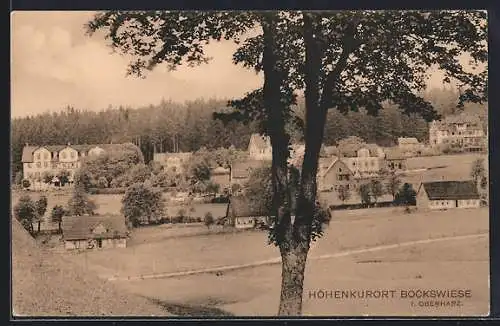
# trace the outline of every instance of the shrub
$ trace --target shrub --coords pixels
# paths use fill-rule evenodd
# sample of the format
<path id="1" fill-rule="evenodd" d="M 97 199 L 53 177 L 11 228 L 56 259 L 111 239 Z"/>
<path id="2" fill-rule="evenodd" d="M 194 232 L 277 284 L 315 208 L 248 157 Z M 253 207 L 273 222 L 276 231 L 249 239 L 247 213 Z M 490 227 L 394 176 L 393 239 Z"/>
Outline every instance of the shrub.
<path id="1" fill-rule="evenodd" d="M 215 223 L 214 217 L 213 216 L 211 212 L 207 212 L 204 217 L 204 222 L 208 229 L 211 225 Z"/>
<path id="2" fill-rule="evenodd" d="M 31 182 L 27 179 L 23 179 L 25 180 L 22 180 L 22 187 L 25 188 L 29 188 L 31 186 Z"/>

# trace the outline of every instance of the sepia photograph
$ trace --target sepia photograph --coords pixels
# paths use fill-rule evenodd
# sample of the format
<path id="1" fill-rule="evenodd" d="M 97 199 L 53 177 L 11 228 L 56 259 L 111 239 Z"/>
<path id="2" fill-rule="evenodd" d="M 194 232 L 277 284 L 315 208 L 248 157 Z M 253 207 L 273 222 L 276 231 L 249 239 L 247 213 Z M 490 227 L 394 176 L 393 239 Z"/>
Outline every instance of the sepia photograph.
<path id="1" fill-rule="evenodd" d="M 488 11 L 480 10 L 168 11 L 112 11 L 12 11 L 11 16 L 11 150 L 11 318 L 120 317 L 196 318 L 235 317 L 444 317 L 490 316 L 488 113 Z"/>

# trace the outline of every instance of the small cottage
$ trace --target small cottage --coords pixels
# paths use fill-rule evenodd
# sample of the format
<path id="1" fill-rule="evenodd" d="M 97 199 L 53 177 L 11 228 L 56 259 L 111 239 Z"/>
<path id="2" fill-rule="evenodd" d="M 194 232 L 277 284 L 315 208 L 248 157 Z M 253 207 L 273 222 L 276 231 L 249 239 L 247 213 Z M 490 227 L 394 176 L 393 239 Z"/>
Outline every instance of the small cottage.
<path id="1" fill-rule="evenodd" d="M 252 228 L 256 226 L 258 222 L 267 224 L 268 220 L 267 213 L 262 210 L 252 207 L 249 199 L 243 196 L 233 196 L 230 201 L 229 206 L 228 215 L 228 219 L 233 226 L 240 229 L 248 228 Z"/>
<path id="2" fill-rule="evenodd" d="M 65 249 L 70 250 L 78 249 L 81 250 L 91 250 L 111 248 L 125 248 L 128 236 L 128 231 L 125 222 L 124 216 L 104 215 L 100 216 L 78 216 L 64 217 L 62 223 L 63 238 Z"/>
<path id="3" fill-rule="evenodd" d="M 480 196 L 474 181 L 437 181 L 435 182 L 425 182 L 421 184 L 417 192 L 417 207 L 421 208 L 437 210 L 441 209 L 460 208 L 476 208 L 480 207 Z"/>

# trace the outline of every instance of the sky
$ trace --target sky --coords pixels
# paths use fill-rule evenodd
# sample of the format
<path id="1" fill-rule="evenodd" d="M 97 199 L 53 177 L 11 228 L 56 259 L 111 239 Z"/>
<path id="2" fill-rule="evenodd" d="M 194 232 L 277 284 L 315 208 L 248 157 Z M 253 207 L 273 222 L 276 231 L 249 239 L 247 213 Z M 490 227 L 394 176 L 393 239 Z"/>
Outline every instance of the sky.
<path id="1" fill-rule="evenodd" d="M 231 98 L 238 97 L 261 86 L 263 77 L 250 70 L 232 64 L 231 59 L 236 45 L 228 40 L 208 45 L 206 53 L 214 59 L 210 63 L 193 68 L 180 67 L 172 73 L 162 65 L 148 73 L 145 79 L 125 75 L 129 59 L 116 53 L 113 54 L 102 34 L 96 34 L 91 37 L 85 35 L 83 25 L 94 16 L 94 12 L 76 11 L 66 11 L 34 12 L 24 11 L 11 13 L 11 117 L 19 117 L 38 114 L 49 111 L 59 111 L 68 106 L 88 110 L 101 110 L 111 106 L 116 107 L 120 105 L 134 107 L 146 106 L 159 103 L 162 99 L 182 102 L 199 98 Z M 441 86 L 441 78 L 439 74 L 434 74 L 430 81 L 431 86 Z"/>

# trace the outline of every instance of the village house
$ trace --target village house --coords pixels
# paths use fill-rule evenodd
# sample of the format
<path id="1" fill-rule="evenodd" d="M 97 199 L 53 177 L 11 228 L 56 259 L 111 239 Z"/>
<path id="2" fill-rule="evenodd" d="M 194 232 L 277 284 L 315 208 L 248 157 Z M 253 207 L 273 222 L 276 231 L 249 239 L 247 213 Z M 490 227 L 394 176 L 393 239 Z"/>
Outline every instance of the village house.
<path id="1" fill-rule="evenodd" d="M 317 182 L 319 191 L 333 191 L 337 192 L 340 186 L 344 186 L 353 191 L 357 188 L 358 183 L 353 171 L 349 169 L 347 163 L 338 158 L 334 158 L 330 160 L 330 164 L 327 169 L 318 174 Z"/>
<path id="2" fill-rule="evenodd" d="M 265 160 L 269 161 L 272 160 L 272 148 L 270 138 L 271 137 L 258 134 L 252 134 L 249 142 L 248 151 L 250 159 L 255 160 Z"/>
<path id="3" fill-rule="evenodd" d="M 242 229 L 254 228 L 258 223 L 263 223 L 269 225 L 268 216 L 268 212 L 265 212 L 264 209 L 260 209 L 252 206 L 249 201 L 247 197 L 241 196 L 233 196 L 230 201 L 229 206 L 227 219 L 228 219 L 230 225 L 234 226 L 235 228 Z"/>
<path id="4" fill-rule="evenodd" d="M 407 157 L 406 157 L 401 149 L 397 147 L 395 147 L 390 148 L 386 148 L 384 149 L 385 157 L 385 161 L 386 165 L 385 166 L 388 171 L 403 171 L 407 169 Z"/>
<path id="5" fill-rule="evenodd" d="M 432 121 L 429 128 L 429 141 L 431 146 L 435 146 L 443 144 L 447 144 L 457 146 L 465 151 L 472 152 L 484 151 L 487 145 L 486 136 L 479 117 L 464 113 L 458 115 L 448 116 L 442 120 Z"/>
<path id="6" fill-rule="evenodd" d="M 166 170 L 176 173 L 182 174 L 191 159 L 193 154 L 190 152 L 182 152 L 178 153 L 153 153 L 153 161 L 158 163 Z"/>
<path id="7" fill-rule="evenodd" d="M 424 144 L 420 143 L 417 138 L 411 137 L 399 137 L 397 140 L 397 147 L 402 153 L 406 153 L 411 155 L 418 154 L 425 148 Z"/>
<path id="8" fill-rule="evenodd" d="M 342 161 L 346 163 L 349 168 L 357 177 L 362 178 L 377 176 L 384 167 L 384 163 L 385 155 L 382 149 L 377 144 L 370 144 L 355 143 L 351 144 L 347 144 L 337 148 Z"/>
<path id="9" fill-rule="evenodd" d="M 71 183 L 75 173 L 81 166 L 81 159 L 87 156 L 99 155 L 119 144 L 78 145 L 73 145 L 69 143 L 66 145 L 57 145 L 35 146 L 27 144 L 23 149 L 22 155 L 23 173 L 24 178 L 33 183 L 42 181 L 44 174 L 49 173 L 55 175 L 64 170 L 68 172 L 68 181 Z"/>
<path id="10" fill-rule="evenodd" d="M 79 216 L 63 217 L 62 226 L 64 246 L 66 250 L 93 250 L 111 248 L 125 248 L 127 243 L 128 233 L 124 216 L 102 215 L 104 216 Z"/>
<path id="11" fill-rule="evenodd" d="M 433 182 L 423 182 L 418 189 L 416 199 L 418 208 L 436 210 L 456 208 L 476 208 L 480 207 L 480 196 L 477 188 L 473 181 L 437 181 Z"/>

